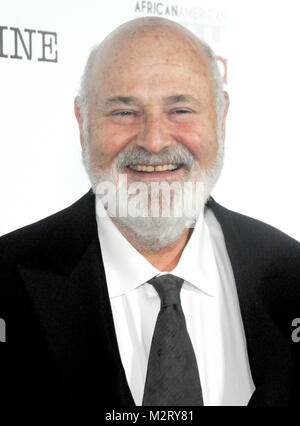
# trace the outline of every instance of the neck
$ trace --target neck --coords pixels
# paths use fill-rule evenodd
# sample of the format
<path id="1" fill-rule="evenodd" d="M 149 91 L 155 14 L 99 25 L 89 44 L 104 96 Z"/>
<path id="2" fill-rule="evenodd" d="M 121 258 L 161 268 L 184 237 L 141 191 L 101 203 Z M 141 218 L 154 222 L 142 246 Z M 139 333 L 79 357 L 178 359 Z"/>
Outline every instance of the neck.
<path id="1" fill-rule="evenodd" d="M 179 261 L 182 253 L 192 233 L 193 229 L 191 228 L 186 228 L 176 242 L 171 245 L 160 250 L 155 252 L 146 250 L 142 248 L 136 241 L 133 235 L 129 233 L 127 229 L 120 226 L 121 225 L 114 220 L 113 221 L 119 230 L 135 249 L 141 253 L 155 268 L 161 271 L 171 272 L 175 268 Z"/>
<path id="2" fill-rule="evenodd" d="M 171 272 L 175 268 L 179 261 L 182 253 L 190 237 L 192 232 L 192 228 L 187 228 L 183 233 L 179 239 L 172 245 L 165 248 L 157 252 L 153 252 L 139 251 L 154 267 L 160 271 L 164 271 Z"/>

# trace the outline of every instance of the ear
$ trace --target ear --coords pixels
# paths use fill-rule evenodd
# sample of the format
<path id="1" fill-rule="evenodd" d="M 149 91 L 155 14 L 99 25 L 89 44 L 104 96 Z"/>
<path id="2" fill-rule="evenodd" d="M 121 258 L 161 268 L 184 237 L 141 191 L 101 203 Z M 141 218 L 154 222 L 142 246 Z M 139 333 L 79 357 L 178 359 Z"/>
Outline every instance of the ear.
<path id="1" fill-rule="evenodd" d="M 227 92 L 225 91 L 224 90 L 224 95 L 226 103 L 226 104 L 223 115 L 222 128 L 222 137 L 224 143 L 225 137 L 226 119 L 229 107 L 230 102 L 229 100 L 229 96 Z"/>
<path id="2" fill-rule="evenodd" d="M 79 104 L 78 99 L 79 101 L 79 97 L 77 96 L 74 100 L 74 110 L 75 116 L 77 120 L 79 128 L 80 136 L 80 141 L 82 149 L 84 148 L 84 144 L 83 129 L 83 118 L 80 111 Z"/>

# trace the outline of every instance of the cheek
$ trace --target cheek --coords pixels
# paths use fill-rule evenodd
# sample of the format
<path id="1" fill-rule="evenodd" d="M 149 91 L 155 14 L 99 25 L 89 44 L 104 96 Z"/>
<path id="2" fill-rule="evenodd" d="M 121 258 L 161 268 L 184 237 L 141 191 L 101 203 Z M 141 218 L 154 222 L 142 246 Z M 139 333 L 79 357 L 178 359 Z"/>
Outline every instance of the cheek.
<path id="1" fill-rule="evenodd" d="M 200 125 L 196 122 L 190 122 L 183 125 L 178 126 L 173 132 L 174 138 L 188 148 L 190 152 L 194 155 L 196 160 L 202 165 L 206 165 L 209 161 L 214 159 L 216 155 L 217 151 L 218 144 L 216 130 L 209 122 L 205 122 Z"/>
<path id="2" fill-rule="evenodd" d="M 128 129 L 117 127 L 110 123 L 103 120 L 103 122 L 99 122 L 93 126 L 91 126 L 91 141 L 92 151 L 95 156 L 101 156 L 103 159 L 103 163 L 108 163 L 112 162 L 114 158 L 127 144 L 131 140 L 132 132 Z"/>

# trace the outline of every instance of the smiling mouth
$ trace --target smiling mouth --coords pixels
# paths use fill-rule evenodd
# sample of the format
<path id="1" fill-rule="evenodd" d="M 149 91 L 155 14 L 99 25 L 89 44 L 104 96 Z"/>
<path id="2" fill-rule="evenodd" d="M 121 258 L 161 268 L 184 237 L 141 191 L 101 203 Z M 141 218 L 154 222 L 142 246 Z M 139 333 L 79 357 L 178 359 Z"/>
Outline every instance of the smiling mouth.
<path id="1" fill-rule="evenodd" d="M 156 172 L 166 172 L 166 171 L 170 172 L 175 171 L 179 169 L 184 166 L 181 164 L 173 164 L 172 163 L 168 164 L 154 165 L 138 164 L 126 166 L 131 170 L 137 172 L 151 173 Z"/>

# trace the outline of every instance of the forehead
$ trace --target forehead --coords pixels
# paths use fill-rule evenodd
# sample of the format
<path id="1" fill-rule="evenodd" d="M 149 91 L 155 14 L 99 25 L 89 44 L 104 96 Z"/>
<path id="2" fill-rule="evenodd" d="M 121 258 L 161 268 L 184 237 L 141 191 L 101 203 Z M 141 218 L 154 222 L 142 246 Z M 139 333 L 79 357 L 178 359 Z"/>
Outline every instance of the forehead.
<path id="1" fill-rule="evenodd" d="M 189 92 L 202 91 L 213 92 L 213 80 L 209 60 L 203 46 L 192 38 L 184 37 L 180 34 L 163 29 L 156 30 L 152 32 L 138 34 L 133 32 L 117 38 L 103 46 L 96 57 L 91 76 L 92 93 L 99 98 L 124 94 L 136 95 L 148 93 L 152 95 L 166 95 L 167 90 L 174 93 Z"/>

